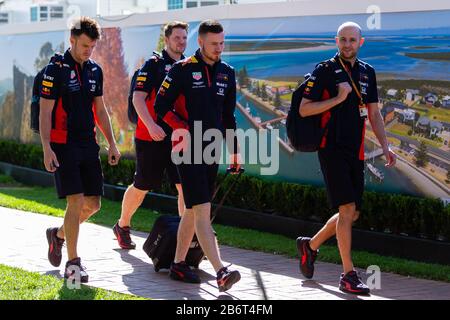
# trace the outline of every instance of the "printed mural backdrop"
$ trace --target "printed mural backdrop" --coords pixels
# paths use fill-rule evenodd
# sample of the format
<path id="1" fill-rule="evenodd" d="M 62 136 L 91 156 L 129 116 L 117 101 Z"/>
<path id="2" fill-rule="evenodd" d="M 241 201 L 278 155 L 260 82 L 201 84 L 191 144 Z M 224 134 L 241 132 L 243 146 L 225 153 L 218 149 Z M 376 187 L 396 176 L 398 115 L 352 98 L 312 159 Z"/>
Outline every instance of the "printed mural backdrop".
<path id="1" fill-rule="evenodd" d="M 222 59 L 236 68 L 238 83 L 238 105 L 236 113 L 239 128 L 258 128 L 271 133 L 273 129 L 280 129 L 280 154 L 278 175 L 266 178 L 321 185 L 322 181 L 316 154 L 294 154 L 287 143 L 284 117 L 288 109 L 292 92 L 306 73 L 312 71 L 316 63 L 331 57 L 336 52 L 334 37 L 337 26 L 347 20 L 357 21 L 364 28 L 365 42 L 359 57 L 374 66 L 377 72 L 381 110 L 386 126 L 389 139 L 401 159 L 395 169 L 384 169 L 384 160 L 370 126 L 366 133 L 366 187 L 373 190 L 445 198 L 450 198 L 450 154 L 449 150 L 450 132 L 450 28 L 449 11 L 383 14 L 383 27 L 379 30 L 367 30 L 366 23 L 367 15 L 326 16 L 259 19 L 223 20 L 226 31 L 226 49 Z M 29 130 L 30 102 L 33 77 L 47 62 L 54 51 L 62 51 L 67 48 L 68 32 L 54 32 L 18 35 L 0 36 L 0 56 L 2 63 L 0 71 L 0 138 L 17 140 L 26 143 L 39 143 L 39 137 Z M 126 112 L 130 76 L 151 54 L 153 50 L 162 50 L 161 25 L 140 27 L 114 28 L 105 29 L 93 57 L 104 69 L 104 96 L 113 120 L 114 130 L 122 151 L 133 153 L 133 126 L 128 122 Z M 197 46 L 196 37 L 197 22 L 192 22 L 186 55 L 193 54 Z M 248 173 L 259 175 L 261 164 L 246 166 Z"/>

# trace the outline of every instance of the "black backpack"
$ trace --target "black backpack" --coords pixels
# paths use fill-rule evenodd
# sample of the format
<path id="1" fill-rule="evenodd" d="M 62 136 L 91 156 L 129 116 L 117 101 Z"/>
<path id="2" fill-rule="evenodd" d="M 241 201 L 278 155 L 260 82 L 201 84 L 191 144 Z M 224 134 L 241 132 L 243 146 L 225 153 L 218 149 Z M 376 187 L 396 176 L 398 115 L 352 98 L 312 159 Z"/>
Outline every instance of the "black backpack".
<path id="1" fill-rule="evenodd" d="M 129 121 L 133 124 L 137 124 L 138 120 L 138 115 L 134 106 L 133 101 L 133 95 L 137 77 L 138 77 L 140 69 L 137 69 L 134 73 L 131 79 L 130 83 L 128 99 L 128 117 Z M 153 52 L 153 56 L 156 57 L 157 62 L 160 69 L 164 70 L 164 66 L 163 62 L 162 57 L 158 52 Z M 150 75 L 148 76 L 152 76 L 154 75 Z"/>
<path id="2" fill-rule="evenodd" d="M 35 77 L 33 82 L 32 93 L 31 105 L 30 120 L 30 129 L 35 133 L 39 134 L 39 126 L 40 104 L 40 97 L 41 85 L 43 80 L 43 76 L 48 66 L 47 66 L 40 70 Z M 63 55 L 60 53 L 55 53 L 50 60 L 49 63 L 56 63 L 61 64 L 62 69 Z"/>
<path id="3" fill-rule="evenodd" d="M 327 129 L 327 125 L 323 128 L 321 128 L 321 122 L 322 114 L 313 115 L 313 116 L 302 117 L 299 113 L 299 109 L 305 87 L 306 87 L 311 74 L 307 74 L 304 81 L 297 87 L 293 93 L 291 101 L 291 106 L 287 116 L 286 124 L 287 134 L 291 144 L 295 150 L 302 152 L 315 152 L 319 150 L 322 139 Z M 334 75 L 337 68 L 337 63 L 333 60 L 329 60 L 321 63 L 325 63 L 332 67 L 333 75 Z"/>

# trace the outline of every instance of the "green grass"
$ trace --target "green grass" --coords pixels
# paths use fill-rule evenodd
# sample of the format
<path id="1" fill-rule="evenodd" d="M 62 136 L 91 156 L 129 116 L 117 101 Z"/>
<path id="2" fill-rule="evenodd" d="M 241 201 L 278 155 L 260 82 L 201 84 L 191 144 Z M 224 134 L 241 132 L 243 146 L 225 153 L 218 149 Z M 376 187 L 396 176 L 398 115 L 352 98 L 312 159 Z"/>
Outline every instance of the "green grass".
<path id="1" fill-rule="evenodd" d="M 263 232 L 214 224 L 214 228 L 217 233 L 219 243 L 235 247 L 270 253 L 284 255 L 295 258 L 297 257 L 296 247 L 293 239 L 284 236 Z M 450 266 L 417 262 L 399 258 L 390 257 L 359 251 L 353 251 L 353 259 L 356 266 L 362 268 L 366 268 L 371 265 L 378 265 L 383 272 L 391 272 L 403 275 L 450 282 Z M 32 187 L 34 188 L 8 189 L 0 189 L 0 206 L 12 208 L 60 217 L 64 216 L 65 201 L 57 199 L 54 188 L 46 188 Z M 95 223 L 107 226 L 112 226 L 120 216 L 121 203 L 103 199 L 101 211 L 92 217 L 89 221 Z M 133 218 L 132 224 L 134 230 L 149 232 L 159 214 L 155 211 L 139 208 Z M 322 261 L 341 264 L 341 261 L 336 246 L 322 245 L 318 259 Z"/>
<path id="2" fill-rule="evenodd" d="M 144 300 L 146 299 L 137 296 L 127 295 L 92 287 L 81 285 L 80 289 L 70 289 L 66 286 L 65 281 L 50 275 L 42 275 L 38 273 L 25 271 L 18 268 L 0 265 L 0 300 L 137 300 L 135 299 Z"/>

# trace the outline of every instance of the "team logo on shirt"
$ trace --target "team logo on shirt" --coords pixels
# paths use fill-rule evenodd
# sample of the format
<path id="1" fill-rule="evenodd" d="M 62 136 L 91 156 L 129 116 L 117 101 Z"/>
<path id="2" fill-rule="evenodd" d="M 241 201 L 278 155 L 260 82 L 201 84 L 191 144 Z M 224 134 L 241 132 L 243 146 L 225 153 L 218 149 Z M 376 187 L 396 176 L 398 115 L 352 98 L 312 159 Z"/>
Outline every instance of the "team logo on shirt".
<path id="1" fill-rule="evenodd" d="M 312 81 L 308 81 L 307 83 L 307 87 L 311 87 L 311 89 L 314 85 L 314 82 Z"/>
<path id="2" fill-rule="evenodd" d="M 169 72 L 172 66 L 170 64 L 166 64 L 165 67 L 165 71 L 166 73 Z"/>
<path id="3" fill-rule="evenodd" d="M 53 83 L 48 81 L 45 81 L 45 79 L 42 83 L 43 86 L 51 88 L 53 87 Z"/>
<path id="4" fill-rule="evenodd" d="M 228 80 L 228 76 L 227 74 L 219 73 L 217 75 L 217 80 L 219 81 L 223 80 L 221 81 L 227 82 Z"/>
<path id="5" fill-rule="evenodd" d="M 360 81 L 364 82 L 368 82 L 369 80 L 369 78 L 367 74 L 361 73 L 360 76 Z"/>
<path id="6" fill-rule="evenodd" d="M 76 76 L 76 74 L 74 70 L 72 70 L 70 75 L 71 79 L 74 79 Z"/>
<path id="7" fill-rule="evenodd" d="M 192 72 L 192 76 L 194 80 L 199 81 L 201 78 L 202 80 L 202 73 L 200 72 Z"/>
<path id="8" fill-rule="evenodd" d="M 46 88 L 47 87 L 42 87 L 42 92 L 41 90 L 42 94 L 46 95 L 50 95 L 50 89 Z"/>
<path id="9" fill-rule="evenodd" d="M 217 95 L 225 96 L 224 95 L 224 88 L 219 88 L 218 93 L 217 91 Z"/>
<path id="10" fill-rule="evenodd" d="M 167 89 L 169 89 L 170 85 L 168 82 L 164 81 L 163 80 L 162 86 L 166 88 Z"/>

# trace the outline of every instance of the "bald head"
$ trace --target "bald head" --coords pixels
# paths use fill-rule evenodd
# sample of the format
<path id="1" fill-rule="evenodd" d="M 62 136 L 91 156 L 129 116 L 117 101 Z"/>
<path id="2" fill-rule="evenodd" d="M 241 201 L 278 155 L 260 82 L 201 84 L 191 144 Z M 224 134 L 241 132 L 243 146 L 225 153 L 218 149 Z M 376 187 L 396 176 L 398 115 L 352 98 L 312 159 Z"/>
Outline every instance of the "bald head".
<path id="1" fill-rule="evenodd" d="M 350 29 L 351 30 L 358 33 L 359 37 L 362 37 L 362 32 L 361 28 L 357 23 L 348 21 L 350 22 L 346 22 L 340 25 L 337 31 L 337 37 L 339 37 L 341 33 L 345 30 L 346 31 Z"/>
<path id="2" fill-rule="evenodd" d="M 346 22 L 339 26 L 337 33 L 336 42 L 341 58 L 350 61 L 355 61 L 357 55 L 361 46 L 363 45 L 364 41 L 361 32 L 361 27 L 357 24 L 353 22 Z"/>

